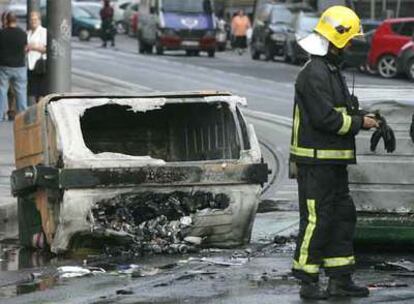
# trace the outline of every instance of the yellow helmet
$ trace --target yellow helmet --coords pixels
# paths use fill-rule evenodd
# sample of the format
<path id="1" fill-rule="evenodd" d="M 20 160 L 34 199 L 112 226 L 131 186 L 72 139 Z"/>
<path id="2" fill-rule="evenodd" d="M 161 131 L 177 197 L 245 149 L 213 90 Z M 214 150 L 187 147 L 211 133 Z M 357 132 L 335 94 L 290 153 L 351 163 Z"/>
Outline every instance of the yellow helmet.
<path id="1" fill-rule="evenodd" d="M 344 6 L 333 6 L 324 11 L 315 29 L 316 32 L 323 36 L 339 49 L 344 48 L 351 39 L 355 37 L 363 34 L 361 29 L 360 20 L 354 11 Z"/>

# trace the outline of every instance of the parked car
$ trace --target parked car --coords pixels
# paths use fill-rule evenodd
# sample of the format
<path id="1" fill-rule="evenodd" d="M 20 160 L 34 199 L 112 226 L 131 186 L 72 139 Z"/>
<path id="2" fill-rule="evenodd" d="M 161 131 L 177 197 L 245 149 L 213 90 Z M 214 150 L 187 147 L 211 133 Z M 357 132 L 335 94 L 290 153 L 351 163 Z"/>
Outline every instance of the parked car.
<path id="1" fill-rule="evenodd" d="M 131 2 L 131 0 L 119 0 L 112 4 L 114 9 L 114 19 L 115 25 L 119 34 L 124 34 L 125 32 L 126 25 L 124 23 L 124 14 L 125 10 L 129 5 Z"/>
<path id="2" fill-rule="evenodd" d="M 134 14 L 138 12 L 139 8 L 139 1 L 133 1 L 127 6 L 124 12 L 123 21 L 123 22 L 125 26 L 125 32 L 126 34 L 130 34 L 131 28 L 131 18 Z"/>
<path id="3" fill-rule="evenodd" d="M 305 37 L 311 33 L 317 24 L 319 19 L 318 15 L 311 13 L 306 13 L 302 11 L 294 16 L 293 21 L 293 32 L 289 32 L 287 36 L 286 44 L 285 48 L 286 52 L 284 57 L 286 61 L 289 61 L 295 64 L 307 60 L 309 56 L 299 45 L 297 41 Z"/>
<path id="4" fill-rule="evenodd" d="M 357 68 L 361 71 L 365 71 L 368 67 L 367 63 L 369 51 L 370 51 L 372 40 L 375 32 L 375 28 L 365 34 L 363 37 L 358 37 L 351 40 L 351 45 L 344 50 L 344 57 L 343 68 Z"/>
<path id="5" fill-rule="evenodd" d="M 216 32 L 215 17 L 211 0 L 171 0 L 167 1 L 155 0 L 141 0 L 139 8 L 138 43 L 140 53 L 152 52 L 154 45 L 158 55 L 163 54 L 165 50 L 185 50 L 187 55 L 197 55 L 201 52 L 207 52 L 209 57 L 214 57 L 216 49 Z"/>
<path id="6" fill-rule="evenodd" d="M 408 76 L 408 78 L 412 81 L 414 81 L 414 41 L 409 42 L 403 46 L 397 58 L 397 69 L 398 73 L 404 74 Z"/>
<path id="7" fill-rule="evenodd" d="M 252 37 L 250 47 L 251 55 L 252 59 L 256 60 L 259 59 L 261 54 L 264 54 L 266 60 L 272 60 L 275 55 L 283 55 L 287 54 L 286 47 L 287 38 L 289 33 L 293 33 L 292 23 L 293 17 L 291 10 L 284 4 L 267 4 L 262 6 L 258 12 L 254 21 Z"/>
<path id="8" fill-rule="evenodd" d="M 126 97 L 109 96 L 49 95 L 15 118 L 16 169 L 12 174 L 12 192 L 18 197 L 19 239 L 22 246 L 47 248 L 57 254 L 83 248 L 102 248 L 103 241 L 126 240 L 134 233 L 128 227 L 140 225 L 158 219 L 161 214 L 168 223 L 187 216 L 187 228 L 179 238 L 190 236 L 200 238 L 202 246 L 231 247 L 246 245 L 250 239 L 262 184 L 267 181 L 268 167 L 262 160 L 260 149 L 253 125 L 246 123 L 239 107 L 246 106 L 245 99 L 225 92 L 205 91 L 201 92 L 162 92 Z M 117 212 L 114 207 L 128 212 L 121 214 L 123 224 L 119 226 L 110 221 L 99 224 L 103 214 Z M 162 237 L 157 229 L 152 229 L 154 238 Z"/>
<path id="9" fill-rule="evenodd" d="M 82 1 L 78 3 L 76 3 L 76 6 L 81 8 L 83 9 L 92 15 L 97 19 L 100 19 L 100 12 L 102 8 L 102 5 L 98 2 L 92 1 L 94 2 L 86 1 Z"/>
<path id="10" fill-rule="evenodd" d="M 27 0 L 11 0 L 7 8 L 8 11 L 13 12 L 16 16 L 17 18 L 22 19 L 26 19 L 27 13 Z"/>
<path id="11" fill-rule="evenodd" d="M 371 68 L 376 69 L 381 76 L 385 78 L 391 78 L 397 76 L 396 58 L 400 50 L 405 44 L 411 40 L 414 33 L 414 17 L 408 18 L 386 19 L 377 29 L 373 37 L 371 46 L 368 57 L 368 62 Z"/>
<path id="12" fill-rule="evenodd" d="M 72 36 L 77 36 L 82 41 L 89 41 L 91 37 L 99 37 L 101 29 L 101 19 L 97 16 L 82 7 L 82 4 L 74 2 L 72 5 Z M 46 10 L 46 6 L 42 6 L 41 8 L 42 22 L 45 27 L 47 27 Z"/>

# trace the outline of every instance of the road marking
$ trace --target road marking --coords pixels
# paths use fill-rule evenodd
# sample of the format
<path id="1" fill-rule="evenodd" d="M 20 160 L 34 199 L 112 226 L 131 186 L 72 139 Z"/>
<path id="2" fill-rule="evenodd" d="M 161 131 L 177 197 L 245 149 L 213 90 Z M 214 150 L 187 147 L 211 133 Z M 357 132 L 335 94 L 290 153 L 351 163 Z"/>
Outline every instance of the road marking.
<path id="1" fill-rule="evenodd" d="M 133 90 L 148 91 L 152 92 L 157 91 L 152 88 L 145 86 L 122 80 L 96 73 L 90 72 L 75 68 L 72 68 L 72 73 L 80 76 L 102 81 L 119 86 L 126 88 L 130 88 L 132 92 Z"/>

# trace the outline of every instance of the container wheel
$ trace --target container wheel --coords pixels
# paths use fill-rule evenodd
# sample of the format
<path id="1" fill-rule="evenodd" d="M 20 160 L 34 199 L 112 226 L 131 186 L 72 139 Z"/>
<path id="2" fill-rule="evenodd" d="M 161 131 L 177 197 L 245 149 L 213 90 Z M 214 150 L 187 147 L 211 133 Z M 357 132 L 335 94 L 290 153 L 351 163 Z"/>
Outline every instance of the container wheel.
<path id="1" fill-rule="evenodd" d="M 209 50 L 208 53 L 208 57 L 212 58 L 215 57 L 215 50 Z"/>
<path id="2" fill-rule="evenodd" d="M 396 76 L 397 75 L 396 58 L 395 56 L 389 54 L 381 57 L 379 61 L 378 60 L 377 68 L 380 75 L 385 78 L 392 78 Z"/>

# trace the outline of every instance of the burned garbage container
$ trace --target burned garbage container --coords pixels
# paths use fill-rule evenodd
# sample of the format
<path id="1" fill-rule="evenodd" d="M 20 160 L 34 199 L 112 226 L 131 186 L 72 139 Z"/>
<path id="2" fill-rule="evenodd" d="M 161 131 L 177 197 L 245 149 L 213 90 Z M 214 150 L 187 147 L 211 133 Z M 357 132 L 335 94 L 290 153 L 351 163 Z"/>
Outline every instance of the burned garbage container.
<path id="1" fill-rule="evenodd" d="M 184 239 L 207 246 L 230 247 L 245 244 L 249 241 L 257 207 L 261 185 L 267 181 L 268 167 L 262 160 L 259 145 L 252 125 L 247 125 L 240 110 L 245 104 L 245 99 L 223 92 L 157 93 L 137 96 L 100 96 L 50 95 L 17 117 L 14 124 L 16 169 L 11 178 L 13 194 L 18 197 L 19 235 L 22 245 L 48 248 L 55 253 L 69 251 L 82 244 L 91 244 L 95 241 L 105 244 L 107 239 L 125 239 L 144 250 L 161 252 L 186 250 L 181 243 Z"/>

